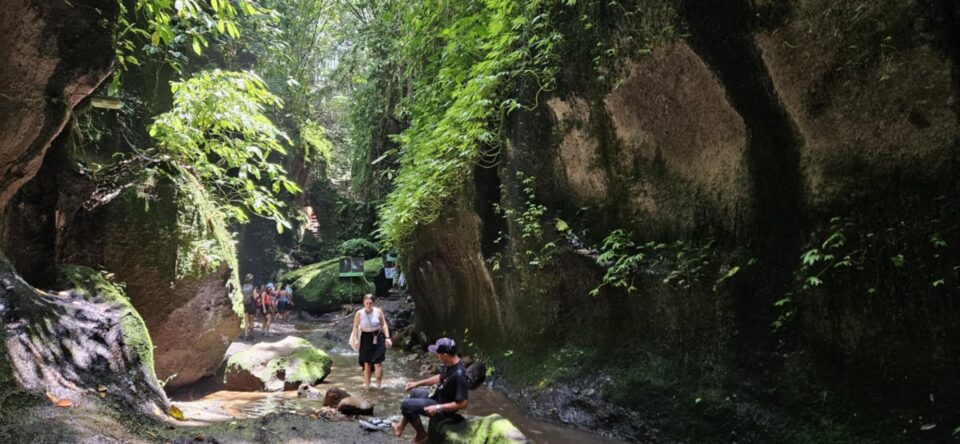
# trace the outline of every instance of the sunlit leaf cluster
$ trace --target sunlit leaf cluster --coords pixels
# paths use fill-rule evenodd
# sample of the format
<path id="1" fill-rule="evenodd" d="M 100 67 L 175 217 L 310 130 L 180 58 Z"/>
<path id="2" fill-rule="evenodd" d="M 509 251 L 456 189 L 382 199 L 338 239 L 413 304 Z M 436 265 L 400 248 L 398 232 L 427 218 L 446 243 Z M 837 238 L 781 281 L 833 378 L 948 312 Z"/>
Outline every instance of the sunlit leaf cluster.
<path id="1" fill-rule="evenodd" d="M 122 71 L 129 65 L 139 65 L 141 61 L 136 54 L 148 54 L 180 70 L 183 58 L 179 48 L 186 48 L 198 55 L 211 46 L 211 40 L 221 36 L 236 38 L 240 36 L 238 18 L 247 15 L 253 15 L 263 12 L 250 0 L 140 0 L 129 2 L 118 0 L 120 11 L 115 34 L 117 57 Z"/>
<path id="2" fill-rule="evenodd" d="M 299 186 L 287 179 L 284 168 L 270 160 L 271 154 L 284 155 L 286 151 L 282 143 L 288 139 L 265 114 L 268 109 L 281 106 L 280 100 L 266 89 L 262 80 L 253 73 L 215 70 L 200 73 L 185 81 L 173 83 L 174 104 L 171 110 L 156 117 L 148 132 L 156 141 L 161 152 L 167 155 L 176 167 L 186 169 L 200 178 L 220 199 L 227 214 L 234 220 L 247 221 L 246 210 L 277 220 L 278 228 L 289 225 L 281 209 L 284 205 L 277 196 L 282 190 L 291 193 L 300 192 Z"/>

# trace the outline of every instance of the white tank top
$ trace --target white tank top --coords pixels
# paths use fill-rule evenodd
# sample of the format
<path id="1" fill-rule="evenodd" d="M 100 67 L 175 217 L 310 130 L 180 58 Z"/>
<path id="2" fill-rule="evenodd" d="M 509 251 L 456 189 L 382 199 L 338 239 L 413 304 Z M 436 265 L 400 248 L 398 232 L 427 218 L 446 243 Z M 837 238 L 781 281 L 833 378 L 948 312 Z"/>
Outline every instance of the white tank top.
<path id="1" fill-rule="evenodd" d="M 360 325 L 362 331 L 378 331 L 381 327 L 381 323 L 380 318 L 377 314 L 377 309 L 373 309 L 372 313 L 368 314 L 363 308 L 359 310 L 361 316 Z"/>

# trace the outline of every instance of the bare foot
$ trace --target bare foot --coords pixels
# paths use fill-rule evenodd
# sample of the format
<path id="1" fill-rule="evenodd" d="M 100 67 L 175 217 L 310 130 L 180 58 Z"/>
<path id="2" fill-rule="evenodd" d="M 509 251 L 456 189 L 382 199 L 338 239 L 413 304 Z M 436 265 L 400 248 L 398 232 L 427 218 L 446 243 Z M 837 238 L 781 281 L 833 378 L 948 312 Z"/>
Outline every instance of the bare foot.
<path id="1" fill-rule="evenodd" d="M 399 427 L 402 425 L 399 423 L 393 423 L 391 424 L 391 428 L 393 431 L 395 436 L 400 437 L 401 437 L 403 433 L 403 429 Z"/>

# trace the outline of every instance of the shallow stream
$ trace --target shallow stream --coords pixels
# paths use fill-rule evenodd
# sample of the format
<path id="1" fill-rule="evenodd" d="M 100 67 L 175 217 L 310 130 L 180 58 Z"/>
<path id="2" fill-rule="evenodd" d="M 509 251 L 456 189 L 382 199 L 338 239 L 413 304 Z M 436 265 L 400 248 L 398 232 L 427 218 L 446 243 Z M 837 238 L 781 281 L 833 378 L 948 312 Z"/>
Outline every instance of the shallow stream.
<path id="1" fill-rule="evenodd" d="M 398 414 L 400 401 L 408 395 L 402 388 L 406 382 L 422 379 L 429 375 L 421 375 L 421 365 L 416 356 L 397 349 L 389 350 L 385 362 L 382 389 L 364 389 L 362 371 L 357 362 L 357 355 L 333 329 L 334 317 L 328 315 L 317 321 L 295 320 L 276 323 L 272 333 L 265 337 L 258 335 L 257 341 L 277 341 L 288 335 L 302 337 L 329 354 L 333 361 L 332 371 L 317 389 L 323 391 L 332 386 L 338 386 L 351 394 L 375 403 L 374 415 L 383 418 Z M 185 414 L 190 424 L 201 425 L 238 419 L 264 416 L 272 413 L 291 412 L 310 416 L 322 407 L 322 400 L 300 399 L 295 391 L 279 392 L 241 392 L 221 390 L 220 378 L 212 378 L 171 394 L 171 399 Z M 526 416 L 521 408 L 500 392 L 484 385 L 470 392 L 470 403 L 465 413 L 475 415 L 497 413 L 513 422 L 528 438 L 537 443 L 616 443 L 621 442 Z M 251 346 L 253 342 L 238 341 L 232 344 L 227 354 L 235 353 Z"/>

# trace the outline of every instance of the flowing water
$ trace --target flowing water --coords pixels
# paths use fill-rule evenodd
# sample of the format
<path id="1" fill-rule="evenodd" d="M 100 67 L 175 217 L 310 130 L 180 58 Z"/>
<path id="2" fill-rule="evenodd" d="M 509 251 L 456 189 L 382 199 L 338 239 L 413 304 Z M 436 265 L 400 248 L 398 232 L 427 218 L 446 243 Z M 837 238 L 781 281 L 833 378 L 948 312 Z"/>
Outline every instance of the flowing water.
<path id="1" fill-rule="evenodd" d="M 315 322 L 296 320 L 277 323 L 272 334 L 258 340 L 274 342 L 288 335 L 302 337 L 329 354 L 333 362 L 332 370 L 322 384 L 315 387 L 322 392 L 333 386 L 338 386 L 351 394 L 375 403 L 374 415 L 385 418 L 399 413 L 399 404 L 408 394 L 402 389 L 406 382 L 422 379 L 428 376 L 421 374 L 421 364 L 414 355 L 395 349 L 389 350 L 384 366 L 382 389 L 364 389 L 362 370 L 357 361 L 357 354 L 346 345 L 346 338 L 339 338 L 332 328 L 331 316 Z M 192 424 L 198 425 L 244 418 L 258 417 L 273 413 L 288 412 L 311 415 L 322 407 L 322 400 L 310 400 L 297 397 L 296 391 L 278 392 L 240 392 L 220 390 L 221 383 L 218 378 L 205 381 L 170 395 L 176 405 L 182 409 Z M 528 438 L 537 443 L 614 443 L 621 442 L 526 416 L 521 408 L 500 392 L 484 385 L 470 392 L 470 403 L 465 412 L 472 415 L 485 415 L 497 413 L 513 422 Z M 228 355 L 249 347 L 251 343 L 235 342 L 228 351 Z"/>

